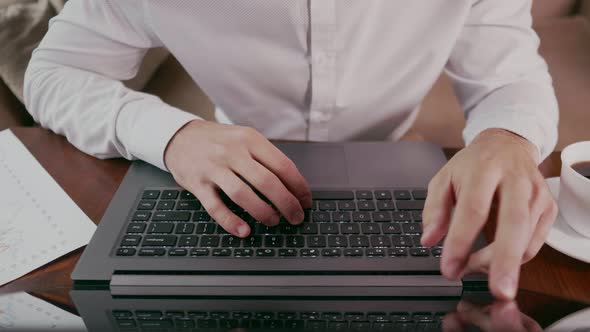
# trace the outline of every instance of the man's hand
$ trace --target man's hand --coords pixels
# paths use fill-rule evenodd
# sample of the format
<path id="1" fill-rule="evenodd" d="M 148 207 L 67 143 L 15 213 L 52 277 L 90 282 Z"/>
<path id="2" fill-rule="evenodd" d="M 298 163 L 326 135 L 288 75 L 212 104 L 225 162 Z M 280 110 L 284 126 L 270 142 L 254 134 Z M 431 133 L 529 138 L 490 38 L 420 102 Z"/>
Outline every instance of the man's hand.
<path id="1" fill-rule="evenodd" d="M 196 196 L 211 216 L 228 232 L 240 237 L 247 237 L 250 233 L 249 225 L 226 207 L 218 193 L 219 188 L 234 202 L 244 209 L 257 220 L 269 226 L 276 226 L 279 222 L 279 211 L 291 224 L 300 224 L 304 218 L 304 208 L 311 208 L 311 192 L 305 180 L 293 162 L 263 136 L 251 128 L 219 124 L 211 122 L 197 120 L 191 122 L 178 131 L 169 144 L 165 153 L 165 163 L 177 182 Z M 256 194 L 253 188 L 270 200 L 278 212 Z"/>
<path id="2" fill-rule="evenodd" d="M 537 154 L 533 145 L 518 135 L 499 129 L 490 129 L 483 132 L 467 147 L 455 155 L 449 162 L 431 181 L 428 188 L 428 196 L 424 211 L 424 232 L 421 243 L 426 246 L 432 246 L 438 242 L 446 235 L 441 262 L 441 269 L 444 276 L 450 279 L 460 279 L 465 273 L 477 271 L 489 273 L 489 287 L 494 296 L 504 299 L 513 299 L 516 294 L 520 269 L 520 265 L 532 259 L 540 249 L 557 214 L 557 207 L 542 176 L 537 168 Z M 493 201 L 498 203 L 498 215 L 496 232 L 494 241 L 486 247 L 472 254 L 471 249 L 476 238 L 488 220 Z"/>
<path id="3" fill-rule="evenodd" d="M 469 303 L 465 301 L 461 301 L 458 305 L 457 312 L 448 314 L 444 317 L 443 324 L 443 331 L 448 332 L 471 331 L 471 327 L 477 327 L 479 330 L 487 332 L 540 332 L 543 330 L 538 323 L 520 311 L 517 305 L 514 301 L 505 302 L 505 301 L 498 302 L 488 305 L 477 305 Z"/>

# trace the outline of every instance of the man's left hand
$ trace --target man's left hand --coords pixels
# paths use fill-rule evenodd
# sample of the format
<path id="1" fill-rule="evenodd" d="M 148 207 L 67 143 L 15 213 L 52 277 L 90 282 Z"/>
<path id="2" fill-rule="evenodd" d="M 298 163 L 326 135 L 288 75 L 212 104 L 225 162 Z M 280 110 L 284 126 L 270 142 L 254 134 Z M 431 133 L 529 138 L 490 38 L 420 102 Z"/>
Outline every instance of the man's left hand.
<path id="1" fill-rule="evenodd" d="M 522 137 L 501 129 L 488 129 L 480 134 L 470 145 L 455 155 L 431 181 L 428 188 L 428 196 L 424 211 L 424 232 L 421 244 L 432 247 L 446 235 L 441 262 L 441 270 L 444 276 L 450 279 L 457 279 L 468 273 L 477 271 L 489 273 L 489 288 L 493 295 L 501 299 L 512 300 L 516 294 L 521 265 L 534 257 L 541 248 L 557 214 L 557 206 L 538 168 L 538 155 L 536 147 Z M 493 202 L 498 203 L 497 224 L 495 239 L 491 244 L 473 253 L 472 247 L 476 238 L 488 220 Z"/>

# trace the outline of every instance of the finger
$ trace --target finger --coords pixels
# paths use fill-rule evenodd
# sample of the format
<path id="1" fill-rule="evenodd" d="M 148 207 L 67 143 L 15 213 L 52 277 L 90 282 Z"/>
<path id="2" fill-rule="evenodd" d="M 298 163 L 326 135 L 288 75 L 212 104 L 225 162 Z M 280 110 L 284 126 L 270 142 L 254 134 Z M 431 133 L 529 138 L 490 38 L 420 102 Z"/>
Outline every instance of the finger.
<path id="1" fill-rule="evenodd" d="M 558 212 L 557 205 L 549 193 L 548 196 L 541 199 L 543 208 L 544 210 L 540 216 L 536 225 L 528 246 L 523 258 L 523 264 L 534 258 L 542 247 L 557 216 Z"/>
<path id="2" fill-rule="evenodd" d="M 539 332 L 543 331 L 542 327 L 534 320 L 530 317 L 526 315 L 523 313 L 521 313 L 521 318 L 522 324 L 527 332 Z"/>
<path id="3" fill-rule="evenodd" d="M 462 331 L 464 330 L 463 325 L 457 313 L 453 312 L 446 315 L 443 320 L 442 325 L 442 330 L 445 332 L 455 332 Z"/>
<path id="4" fill-rule="evenodd" d="M 428 193 L 423 212 L 423 234 L 421 240 L 421 244 L 428 247 L 433 246 L 441 240 L 446 233 L 450 219 L 451 211 L 454 204 L 453 190 L 450 175 L 444 171 L 440 171 L 430 182 L 428 188 Z"/>
<path id="5" fill-rule="evenodd" d="M 230 170 L 221 171 L 213 175 L 212 179 L 223 192 L 235 203 L 241 207 L 257 220 L 269 226 L 274 226 L 278 224 L 280 220 L 278 213 L 268 204 L 261 199 L 249 186 Z"/>
<path id="6" fill-rule="evenodd" d="M 272 203 L 290 223 L 295 224 L 303 223 L 304 213 L 299 201 L 285 186 L 276 175 L 271 172 L 255 160 L 251 159 L 249 160 L 242 160 L 235 165 L 234 170 L 262 194 L 269 199 Z"/>
<path id="7" fill-rule="evenodd" d="M 485 312 L 481 309 L 474 306 L 463 301 L 461 301 L 457 308 L 457 313 L 461 321 L 468 324 L 475 326 L 484 331 L 490 331 L 492 326 L 490 313 Z"/>
<path id="8" fill-rule="evenodd" d="M 488 245 L 471 254 L 468 261 L 464 274 L 479 273 L 489 273 L 489 266 L 493 256 L 494 248 L 494 241 Z"/>
<path id="9" fill-rule="evenodd" d="M 467 179 L 460 192 L 450 227 L 444 244 L 441 262 L 441 271 L 447 278 L 456 279 L 461 277 L 467 264 L 473 245 L 479 233 L 487 221 L 498 182 L 497 177 L 492 175 L 486 175 L 482 176 L 473 176 Z"/>
<path id="10" fill-rule="evenodd" d="M 499 204 L 498 223 L 495 238 L 494 252 L 490 266 L 490 274 L 489 279 L 490 289 L 493 295 L 501 299 L 510 300 L 514 299 L 516 294 L 521 262 L 524 254 L 529 242 L 532 231 L 530 210 L 531 186 L 530 181 L 525 180 L 519 181 L 517 180 L 507 184 L 502 184 L 499 188 Z"/>
<path id="11" fill-rule="evenodd" d="M 247 237 L 250 233 L 250 228 L 247 223 L 233 213 L 222 201 L 217 192 L 215 187 L 212 185 L 205 188 L 199 186 L 199 188 L 187 188 L 197 197 L 211 217 L 224 229 L 228 232 L 239 237 Z"/>
<path id="12" fill-rule="evenodd" d="M 295 164 L 275 146 L 267 140 L 263 139 L 257 144 L 253 144 L 250 151 L 252 155 L 259 163 L 263 165 L 278 177 L 282 182 L 294 195 L 299 201 L 302 208 L 307 209 L 311 208 L 312 202 L 311 192 L 306 180 L 300 173 Z"/>
<path id="13" fill-rule="evenodd" d="M 526 331 L 521 318 L 521 313 L 518 307 L 514 301 L 508 302 L 497 302 L 492 305 L 491 316 L 491 320 L 492 324 L 491 329 L 493 331 L 517 331 L 522 332 Z"/>

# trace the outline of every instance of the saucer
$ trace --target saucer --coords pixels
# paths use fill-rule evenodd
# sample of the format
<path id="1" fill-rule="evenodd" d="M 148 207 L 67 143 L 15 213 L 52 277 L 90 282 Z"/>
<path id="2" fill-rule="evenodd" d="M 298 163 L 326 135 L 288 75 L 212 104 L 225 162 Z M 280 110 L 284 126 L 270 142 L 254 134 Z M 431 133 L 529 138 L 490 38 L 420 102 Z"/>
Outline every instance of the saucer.
<path id="1" fill-rule="evenodd" d="M 569 226 L 560 214 L 558 214 L 557 218 L 549 233 L 545 243 L 555 249 L 569 256 L 584 262 L 590 263 L 590 238 L 587 238 L 577 232 Z M 549 188 L 554 198 L 557 200 L 559 192 L 560 182 L 560 177 L 554 177 L 546 179 Z"/>
<path id="2" fill-rule="evenodd" d="M 554 323 L 544 330 L 547 332 L 555 332 L 570 331 L 574 332 L 579 331 L 587 331 L 590 327 L 590 308 L 587 308 L 569 315 L 562 319 Z"/>

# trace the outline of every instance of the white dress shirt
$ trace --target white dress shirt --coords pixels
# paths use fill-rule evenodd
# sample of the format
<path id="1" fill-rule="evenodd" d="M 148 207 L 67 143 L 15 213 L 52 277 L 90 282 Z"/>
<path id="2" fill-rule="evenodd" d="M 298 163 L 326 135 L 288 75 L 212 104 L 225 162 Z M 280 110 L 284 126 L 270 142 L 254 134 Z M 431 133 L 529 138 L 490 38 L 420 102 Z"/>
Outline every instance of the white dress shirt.
<path id="1" fill-rule="evenodd" d="M 543 159 L 551 152 L 557 141 L 558 108 L 547 66 L 538 53 L 539 39 L 531 27 L 530 0 L 160 0 L 70 0 L 61 14 L 51 21 L 49 32 L 35 51 L 25 77 L 25 100 L 29 111 L 40 124 L 66 136 L 79 149 L 100 158 L 123 156 L 129 159 L 142 159 L 165 170 L 163 158 L 165 148 L 176 131 L 197 116 L 167 105 L 157 97 L 125 88 L 119 81 L 134 77 L 147 48 L 167 47 L 214 103 L 221 108 L 233 123 L 255 128 L 271 139 L 326 141 L 397 139 L 407 131 L 416 117 L 421 101 L 444 69 L 449 75 L 468 118 L 464 138 L 468 145 L 480 131 L 490 128 L 503 128 L 521 135 L 536 145 Z"/>

